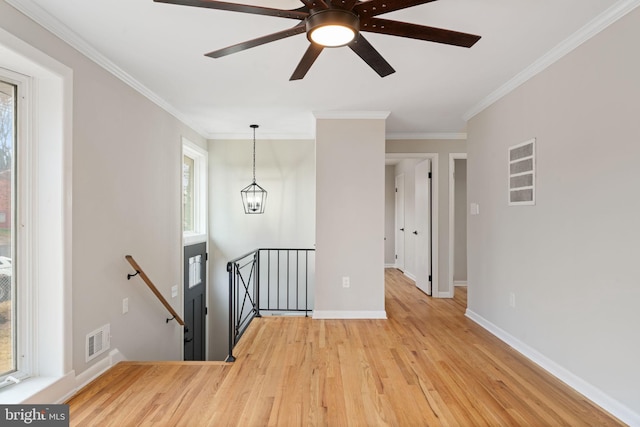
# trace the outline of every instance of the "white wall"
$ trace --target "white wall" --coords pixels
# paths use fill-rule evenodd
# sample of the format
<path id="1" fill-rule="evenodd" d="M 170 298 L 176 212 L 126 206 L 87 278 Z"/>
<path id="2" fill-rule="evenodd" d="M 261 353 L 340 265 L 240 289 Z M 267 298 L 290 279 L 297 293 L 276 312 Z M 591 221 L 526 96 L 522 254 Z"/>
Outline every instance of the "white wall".
<path id="1" fill-rule="evenodd" d="M 132 271 L 124 259 L 125 254 L 133 255 L 165 296 L 170 296 L 170 286 L 181 283 L 180 270 L 180 166 L 181 136 L 185 135 L 195 142 L 204 144 L 204 140 L 169 114 L 5 3 L 0 1 L 0 27 L 13 34 L 71 69 L 73 73 L 72 139 L 73 143 L 72 223 L 72 367 L 78 375 L 100 362 L 104 357 L 85 363 L 85 335 L 106 323 L 111 323 L 111 346 L 132 359 L 178 359 L 182 356 L 181 328 L 174 322 L 166 323 L 167 312 L 138 278 L 127 282 L 126 275 Z M 129 314 L 122 315 L 122 300 L 129 297 Z M 170 298 L 180 312 L 180 303 Z"/>
<path id="2" fill-rule="evenodd" d="M 469 310 L 539 354 L 596 402 L 620 416 L 625 415 L 628 423 L 640 426 L 640 341 L 638 337 L 640 289 L 639 246 L 640 241 L 638 160 L 640 156 L 640 121 L 638 117 L 640 62 L 637 43 L 640 38 L 640 8 L 635 10 L 470 120 L 468 124 L 468 201 L 480 204 L 480 215 L 469 217 Z M 507 147 L 537 137 L 536 206 L 507 207 Z M 509 307 L 509 293 L 515 294 L 515 307 Z"/>
<path id="3" fill-rule="evenodd" d="M 385 168 L 385 260 L 384 258 L 385 265 L 390 266 L 395 264 L 395 173 L 394 175 L 395 166 L 391 165 L 387 165 Z"/>
<path id="4" fill-rule="evenodd" d="M 313 140 L 260 140 L 258 128 L 256 146 L 256 180 L 267 192 L 265 213 L 260 215 L 245 215 L 239 191 L 252 182 L 252 140 L 221 140 L 209 141 L 209 210 L 210 226 L 209 325 L 210 359 L 223 360 L 228 354 L 228 279 L 226 271 L 226 262 L 260 247 L 315 248 L 315 145 Z M 252 131 L 247 127 L 248 134 Z"/>
<path id="5" fill-rule="evenodd" d="M 455 201 L 454 208 L 454 219 L 455 225 L 454 230 L 454 260 L 453 281 L 467 282 L 467 184 L 467 159 L 454 159 L 455 166 L 454 197 Z"/>
<path id="6" fill-rule="evenodd" d="M 449 223 L 448 219 L 449 201 L 448 181 L 449 173 L 449 153 L 465 153 L 467 149 L 467 144 L 465 140 L 387 140 L 386 145 L 386 153 L 429 153 L 438 154 L 438 216 L 439 220 L 438 229 L 438 283 L 433 284 L 440 293 L 447 294 L 451 292 L 447 276 L 449 261 Z M 411 229 L 408 221 L 413 221 L 413 187 L 413 172 L 405 177 L 405 194 L 406 206 L 405 211 L 407 230 Z M 415 253 L 409 235 L 413 236 L 410 232 L 406 239 L 405 260 L 405 268 L 411 268 L 409 272 L 414 272 Z M 431 169 L 434 170 L 434 164 Z"/>
<path id="7" fill-rule="evenodd" d="M 385 165 L 384 146 L 385 120 L 380 118 L 364 119 L 340 119 L 318 118 L 316 124 L 316 190 L 317 194 L 316 229 L 316 304 L 314 317 L 386 317 L 384 310 L 384 216 Z M 350 277 L 350 288 L 343 288 L 342 277 Z"/>

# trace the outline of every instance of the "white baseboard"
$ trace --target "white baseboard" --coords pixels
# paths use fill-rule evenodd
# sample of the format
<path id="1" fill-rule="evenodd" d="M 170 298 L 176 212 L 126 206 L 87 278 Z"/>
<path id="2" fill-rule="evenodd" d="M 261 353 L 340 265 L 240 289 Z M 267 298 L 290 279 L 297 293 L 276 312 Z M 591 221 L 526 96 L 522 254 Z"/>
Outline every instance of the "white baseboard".
<path id="1" fill-rule="evenodd" d="M 321 310 L 315 310 L 313 314 L 313 319 L 387 319 L 386 311 L 343 311 Z"/>
<path id="2" fill-rule="evenodd" d="M 124 356 L 117 348 L 108 353 L 108 357 L 102 359 L 80 374 L 76 376 L 76 389 L 74 392 L 84 387 L 99 376 L 101 375 L 113 366 L 121 361 L 127 360 Z"/>
<path id="3" fill-rule="evenodd" d="M 394 263 L 390 264 L 385 264 L 384 268 L 396 268 L 396 267 Z"/>
<path id="4" fill-rule="evenodd" d="M 455 281 L 453 282 L 454 286 L 467 286 L 467 281 L 465 280 L 463 281 Z"/>
<path id="5" fill-rule="evenodd" d="M 467 309 L 465 315 L 472 320 L 519 352 L 524 356 L 535 363 L 614 416 L 631 426 L 640 426 L 640 415 L 594 386 L 584 380 L 502 329 L 471 310 Z"/>
<path id="6" fill-rule="evenodd" d="M 435 297 L 440 298 L 453 298 L 454 296 L 453 292 L 451 291 L 445 291 L 441 292 L 438 292 L 437 295 L 434 295 Z"/>
<path id="7" fill-rule="evenodd" d="M 415 282 L 416 281 L 416 277 L 411 273 L 405 270 L 404 272 L 403 270 L 403 274 L 407 277 Z"/>

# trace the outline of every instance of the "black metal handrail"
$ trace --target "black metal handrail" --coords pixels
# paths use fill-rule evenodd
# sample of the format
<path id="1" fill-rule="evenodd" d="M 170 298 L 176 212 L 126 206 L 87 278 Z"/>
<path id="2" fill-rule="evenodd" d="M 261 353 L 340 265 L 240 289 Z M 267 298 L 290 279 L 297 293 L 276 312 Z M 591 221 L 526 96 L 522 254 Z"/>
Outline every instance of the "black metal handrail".
<path id="1" fill-rule="evenodd" d="M 227 262 L 227 270 L 229 277 L 229 352 L 226 361 L 234 361 L 233 349 L 253 319 L 261 316 L 261 312 L 304 312 L 306 317 L 314 305 L 310 299 L 310 288 L 313 284 L 315 260 L 313 256 L 314 249 L 270 248 L 259 248 Z"/>

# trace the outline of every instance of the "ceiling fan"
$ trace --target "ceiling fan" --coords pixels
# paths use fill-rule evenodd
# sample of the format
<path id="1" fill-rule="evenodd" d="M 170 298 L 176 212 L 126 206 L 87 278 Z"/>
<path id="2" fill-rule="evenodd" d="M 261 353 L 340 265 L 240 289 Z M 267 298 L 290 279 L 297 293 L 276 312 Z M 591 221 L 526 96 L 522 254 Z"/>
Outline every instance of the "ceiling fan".
<path id="1" fill-rule="evenodd" d="M 364 37 L 360 32 L 370 32 L 441 43 L 469 48 L 479 40 L 480 36 L 443 29 L 378 18 L 375 16 L 435 1 L 429 0 L 299 0 L 304 5 L 296 9 L 279 9 L 257 5 L 241 4 L 212 0 L 153 0 L 156 2 L 215 9 L 293 19 L 301 21 L 291 28 L 210 52 L 206 56 L 217 58 L 306 32 L 310 45 L 289 80 L 302 79 L 325 47 L 335 47 L 348 46 L 375 71 L 382 77 L 395 73 L 394 69 Z"/>

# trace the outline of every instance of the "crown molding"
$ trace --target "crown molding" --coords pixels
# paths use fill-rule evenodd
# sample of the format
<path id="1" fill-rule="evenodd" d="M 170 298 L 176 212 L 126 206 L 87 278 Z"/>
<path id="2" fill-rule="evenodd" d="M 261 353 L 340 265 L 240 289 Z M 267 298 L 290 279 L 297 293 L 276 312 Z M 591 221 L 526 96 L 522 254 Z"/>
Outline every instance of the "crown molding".
<path id="1" fill-rule="evenodd" d="M 260 132 L 259 136 L 256 137 L 256 140 L 315 140 L 315 134 L 311 133 L 268 133 Z M 213 141 L 220 140 L 251 140 L 251 137 L 248 132 L 236 133 L 209 133 L 208 139 Z"/>
<path id="2" fill-rule="evenodd" d="M 385 136 L 387 140 L 467 140 L 467 133 L 389 133 Z"/>
<path id="3" fill-rule="evenodd" d="M 497 89 L 482 100 L 463 115 L 463 120 L 468 121 L 475 116 L 511 92 L 518 87 L 556 62 L 585 42 L 627 14 L 640 5 L 640 0 L 620 0 L 601 14 L 585 25 L 572 35 L 563 41 L 533 63 Z"/>
<path id="4" fill-rule="evenodd" d="M 141 94 L 161 108 L 198 133 L 204 138 L 207 138 L 207 132 L 192 122 L 183 114 L 177 109 L 99 52 L 87 42 L 61 22 L 30 0 L 5 0 L 6 2 L 68 44 L 82 54 L 106 70 Z"/>
<path id="5" fill-rule="evenodd" d="M 386 119 L 390 115 L 390 111 L 314 111 L 313 114 L 316 119 Z"/>

